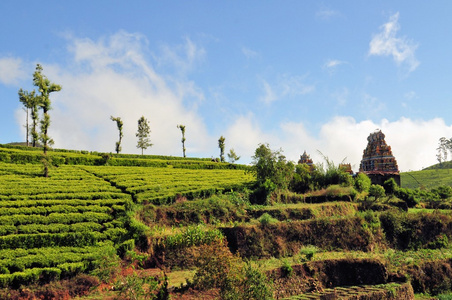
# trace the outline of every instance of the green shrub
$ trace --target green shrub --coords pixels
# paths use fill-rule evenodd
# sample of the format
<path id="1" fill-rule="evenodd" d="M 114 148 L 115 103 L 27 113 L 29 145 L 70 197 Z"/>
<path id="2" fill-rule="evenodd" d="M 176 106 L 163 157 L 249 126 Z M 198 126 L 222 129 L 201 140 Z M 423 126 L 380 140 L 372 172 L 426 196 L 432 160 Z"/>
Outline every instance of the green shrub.
<path id="1" fill-rule="evenodd" d="M 118 253 L 120 257 L 124 257 L 125 254 L 129 251 L 130 251 L 134 250 L 135 246 L 135 241 L 134 239 L 130 239 L 122 243 L 118 246 Z"/>
<path id="2" fill-rule="evenodd" d="M 436 193 L 440 198 L 444 200 L 450 198 L 452 195 L 452 188 L 449 186 L 441 186 L 437 188 L 432 190 L 432 192 Z"/>
<path id="3" fill-rule="evenodd" d="M 116 253 L 116 249 L 111 245 L 106 245 L 102 253 L 101 257 L 96 260 L 92 263 L 94 268 L 91 272 L 91 274 L 97 277 L 104 282 L 108 282 L 117 275 L 119 271 L 120 261 L 118 256 Z"/>
<path id="4" fill-rule="evenodd" d="M 303 261 L 310 261 L 318 251 L 317 247 L 310 245 L 306 246 L 304 246 L 300 249 L 299 254 L 305 256 L 305 260 L 304 258 Z"/>
<path id="5" fill-rule="evenodd" d="M 355 181 L 354 185 L 356 189 L 360 192 L 368 192 L 371 185 L 371 181 L 367 174 L 360 172 L 360 174 L 359 172 L 355 178 Z"/>
<path id="6" fill-rule="evenodd" d="M 395 178 L 390 178 L 384 182 L 383 186 L 385 190 L 385 192 L 389 195 L 393 195 L 398 189 L 399 188 L 397 184 L 394 179 Z"/>
<path id="7" fill-rule="evenodd" d="M 432 249 L 436 249 L 447 248 L 449 245 L 449 240 L 446 234 L 439 234 L 441 235 L 437 236 L 436 240 L 427 244 L 427 248 Z"/>
<path id="8" fill-rule="evenodd" d="M 291 277 L 293 270 L 292 266 L 288 260 L 284 259 L 283 261 L 283 265 L 281 266 L 281 270 L 283 274 L 284 277 Z"/>
<path id="9" fill-rule="evenodd" d="M 277 223 L 278 221 L 277 219 L 272 217 L 271 215 L 266 212 L 258 219 L 261 225 L 264 226 L 268 226 L 268 225 Z"/>
<path id="10" fill-rule="evenodd" d="M 374 197 L 374 198 L 376 201 L 380 198 L 384 197 L 385 196 L 385 192 L 384 188 L 380 185 L 376 184 L 372 184 L 369 189 L 369 196 Z"/>
<path id="11" fill-rule="evenodd" d="M 164 248 L 169 249 L 183 248 L 193 246 L 206 245 L 221 241 L 225 238 L 219 229 L 206 230 L 205 226 L 201 225 L 195 226 L 190 226 L 186 228 L 183 232 L 176 234 L 167 236 L 164 241 Z"/>
<path id="12" fill-rule="evenodd" d="M 115 284 L 115 290 L 119 292 L 121 299 L 128 299 L 132 300 L 136 299 L 165 300 L 169 299 L 168 286 L 168 281 L 166 275 L 162 282 L 159 278 L 149 277 L 139 277 L 135 271 L 133 274 L 119 278 Z"/>
<path id="13" fill-rule="evenodd" d="M 273 292 L 271 284 L 264 273 L 260 271 L 258 267 L 254 267 L 251 263 L 247 262 L 242 270 L 243 278 L 239 281 L 235 287 L 222 291 L 221 296 L 222 299 L 229 299 L 227 300 L 237 299 L 264 300 L 273 299 Z"/>

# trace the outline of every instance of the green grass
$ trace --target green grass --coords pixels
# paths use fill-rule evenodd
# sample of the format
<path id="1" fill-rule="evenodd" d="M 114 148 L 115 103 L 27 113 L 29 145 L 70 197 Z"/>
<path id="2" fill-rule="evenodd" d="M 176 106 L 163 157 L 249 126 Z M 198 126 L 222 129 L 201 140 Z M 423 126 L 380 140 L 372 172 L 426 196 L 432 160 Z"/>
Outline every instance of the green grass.
<path id="1" fill-rule="evenodd" d="M 403 188 L 409 188 L 413 189 L 418 188 L 427 188 L 429 189 L 438 187 L 444 185 L 452 186 L 452 169 L 433 169 L 435 170 L 430 170 L 414 171 L 401 173 L 401 184 Z"/>

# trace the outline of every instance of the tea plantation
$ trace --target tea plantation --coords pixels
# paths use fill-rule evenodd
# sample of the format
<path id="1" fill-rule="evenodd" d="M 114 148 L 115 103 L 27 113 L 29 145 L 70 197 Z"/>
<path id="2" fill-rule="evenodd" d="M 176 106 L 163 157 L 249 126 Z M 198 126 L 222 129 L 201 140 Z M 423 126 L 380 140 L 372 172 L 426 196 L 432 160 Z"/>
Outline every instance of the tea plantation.
<path id="1" fill-rule="evenodd" d="M 270 192 L 264 202 L 255 200 L 260 194 L 255 192 L 256 178 L 248 166 L 214 162 L 209 159 L 130 155 L 114 155 L 102 153 L 55 150 L 50 152 L 53 163 L 48 179 L 42 176 L 41 154 L 38 149 L 0 145 L 0 299 L 60 298 L 119 299 L 293 299 L 414 299 L 415 295 L 434 295 L 445 294 L 452 290 L 452 248 L 449 241 L 452 236 L 452 204 L 445 185 L 450 183 L 438 172 L 413 174 L 425 185 L 420 189 L 405 189 L 419 187 L 409 180 L 413 175 L 402 174 L 402 188 L 378 198 L 349 186 L 330 186 L 301 194 L 278 190 Z"/>

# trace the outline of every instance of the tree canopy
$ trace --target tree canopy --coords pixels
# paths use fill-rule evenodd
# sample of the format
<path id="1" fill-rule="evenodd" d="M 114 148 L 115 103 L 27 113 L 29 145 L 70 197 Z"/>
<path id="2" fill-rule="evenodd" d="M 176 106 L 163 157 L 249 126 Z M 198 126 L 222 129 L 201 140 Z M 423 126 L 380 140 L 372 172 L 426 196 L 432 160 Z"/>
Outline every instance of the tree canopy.
<path id="1" fill-rule="evenodd" d="M 153 145 L 150 141 L 149 134 L 150 136 L 150 128 L 148 120 L 143 116 L 138 120 L 138 129 L 136 135 L 137 139 L 138 137 L 137 148 L 140 148 L 142 151 L 142 156 L 143 154 L 143 150 Z"/>

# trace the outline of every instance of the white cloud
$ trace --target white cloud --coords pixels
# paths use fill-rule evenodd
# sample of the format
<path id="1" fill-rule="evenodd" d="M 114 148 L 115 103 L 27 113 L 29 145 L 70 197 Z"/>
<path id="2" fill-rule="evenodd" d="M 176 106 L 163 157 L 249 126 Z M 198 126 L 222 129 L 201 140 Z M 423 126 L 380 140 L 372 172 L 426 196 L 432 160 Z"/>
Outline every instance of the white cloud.
<path id="1" fill-rule="evenodd" d="M 161 45 L 161 54 L 153 57 L 158 61 L 159 65 L 173 67 L 176 74 L 180 76 L 185 76 L 188 72 L 192 71 L 196 64 L 204 59 L 206 52 L 204 48 L 199 46 L 193 42 L 190 38 L 186 37 L 185 39 L 185 43 L 174 46 L 166 45 L 168 44 Z"/>
<path id="2" fill-rule="evenodd" d="M 245 56 L 247 59 L 251 59 L 254 58 L 259 57 L 259 53 L 246 47 L 242 47 L 241 52 L 242 50 L 242 52 Z"/>
<path id="3" fill-rule="evenodd" d="M 391 16 L 388 22 L 381 26 L 382 31 L 374 36 L 370 42 L 369 47 L 369 55 L 384 56 L 392 56 L 397 65 L 405 64 L 408 68 L 408 72 L 414 71 L 420 64 L 415 55 L 415 50 L 417 49 L 418 45 L 404 37 L 398 37 L 396 33 L 400 30 L 400 26 L 398 22 L 399 12 Z"/>
<path id="4" fill-rule="evenodd" d="M 327 61 L 324 65 L 325 68 L 333 68 L 345 63 L 345 62 L 338 60 L 333 60 L 331 59 Z"/>
<path id="5" fill-rule="evenodd" d="M 316 17 L 323 20 L 328 20 L 332 18 L 333 17 L 341 15 L 339 12 L 329 8 L 322 6 L 316 13 Z"/>
<path id="6" fill-rule="evenodd" d="M 148 41 L 139 35 L 120 32 L 107 38 L 96 40 L 73 38 L 69 40 L 73 60 L 69 68 L 44 64 L 44 73 L 51 81 L 63 85 L 63 90 L 51 95 L 52 103 L 50 135 L 55 141 L 55 147 L 113 152 L 118 136 L 116 124 L 109 119 L 111 115 L 121 117 L 124 123 L 123 153 L 141 153 L 136 147 L 137 120 L 143 115 L 150 121 L 152 147 L 144 153 L 182 156 L 181 133 L 176 124 L 186 124 L 186 146 L 188 156 L 218 156 L 217 137 L 209 135 L 207 127 L 195 106 L 187 105 L 187 99 L 204 99 L 203 91 L 192 82 L 184 78 L 174 77 L 156 70 L 155 66 L 144 58 Z M 377 123 L 370 121 L 359 121 L 347 116 L 335 117 L 319 127 L 316 132 L 310 132 L 304 122 L 287 122 L 276 125 L 272 131 L 264 131 L 252 113 L 238 115 L 233 122 L 223 124 L 227 151 L 233 147 L 241 157 L 240 163 L 249 163 L 259 143 L 269 143 L 272 149 L 282 148 L 288 159 L 296 161 L 305 149 L 317 161 L 322 161 L 317 149 L 339 164 L 346 156 L 356 172 L 369 134 L 379 127 L 386 135 L 386 140 L 391 147 L 402 171 L 419 169 L 436 163 L 436 149 L 439 137 L 452 137 L 452 127 L 446 125 L 442 119 L 414 120 L 403 118 L 392 122 L 384 120 Z M 285 75 L 277 78 L 273 84 L 263 81 L 269 103 L 285 97 L 302 95 L 313 91 L 315 86 L 307 85 L 305 77 L 289 76 Z M 166 48 L 169 53 L 178 53 L 181 65 L 190 65 L 197 55 L 193 54 L 200 47 L 185 41 L 175 49 Z M 23 125 L 23 113 L 19 108 L 16 112 L 18 124 Z M 378 99 L 366 95 L 369 104 L 378 104 Z M 348 95 L 346 88 L 343 94 Z"/>
<path id="7" fill-rule="evenodd" d="M 19 58 L 7 57 L 3 57 L 5 58 L 0 58 L 0 83 L 7 85 L 17 85 L 21 80 L 26 79 L 28 74 L 24 69 L 23 63 L 21 59 Z"/>
<path id="8" fill-rule="evenodd" d="M 336 70 L 339 66 L 347 63 L 348 62 L 334 59 L 329 59 L 324 63 L 323 68 L 324 69 L 328 71 L 328 73 L 333 74 L 334 74 Z"/>
<path id="9" fill-rule="evenodd" d="M 153 154 L 182 155 L 181 133 L 176 124 L 186 124 L 186 140 L 187 156 L 207 156 L 206 152 L 214 148 L 215 144 L 208 136 L 205 125 L 194 107 L 187 108 L 186 98 L 203 98 L 203 94 L 193 83 L 180 79 L 171 78 L 176 89 L 168 87 L 168 76 L 157 73 L 152 65 L 144 57 L 143 53 L 146 49 L 147 42 L 142 36 L 123 32 L 119 32 L 109 37 L 98 40 L 72 38 L 69 41 L 73 59 L 71 68 L 61 68 L 56 65 L 43 65 L 43 72 L 51 81 L 62 85 L 62 91 L 51 94 L 52 104 L 50 134 L 55 141 L 55 147 L 113 152 L 118 136 L 116 124 L 110 120 L 110 116 L 121 117 L 124 123 L 123 153 L 139 153 L 136 144 L 137 121 L 143 115 L 149 120 L 151 129 L 151 141 L 154 145 L 144 153 Z M 196 46 L 188 43 L 184 56 L 188 61 L 178 63 L 190 65 Z"/>
<path id="10" fill-rule="evenodd" d="M 291 97 L 303 95 L 313 92 L 315 90 L 315 86 L 304 83 L 307 76 L 295 76 L 283 75 L 278 77 L 275 83 L 271 84 L 266 80 L 262 80 L 262 83 L 264 91 L 264 95 L 260 97 L 260 100 L 265 103 L 268 104 L 286 97 Z"/>
<path id="11" fill-rule="evenodd" d="M 384 118 L 379 123 L 366 120 L 358 122 L 353 117 L 341 116 L 335 117 L 321 126 L 318 134 L 309 132 L 302 122 L 291 122 L 281 123 L 276 133 L 264 134 L 254 119 L 253 115 L 239 117 L 230 128 L 226 136 L 233 144 L 239 155 L 243 155 L 242 163 L 248 163 L 259 143 L 268 143 L 273 151 L 281 148 L 288 159 L 297 162 L 301 154 L 306 150 L 316 163 L 324 163 L 322 156 L 317 152 L 319 151 L 337 164 L 344 160 L 352 165 L 354 172 L 358 171 L 363 152 L 367 144 L 367 137 L 377 129 L 381 129 L 386 136 L 386 142 L 391 148 L 401 171 L 418 170 L 436 163 L 436 148 L 440 137 L 452 137 L 452 127 L 445 124 L 443 120 L 438 118 L 429 120 L 415 120 L 404 118 L 391 122 Z"/>
<path id="12" fill-rule="evenodd" d="M 268 143 L 272 144 L 276 141 L 273 136 L 265 133 L 261 130 L 253 114 L 249 112 L 248 114 L 239 116 L 236 119 L 228 128 L 225 135 L 227 148 L 234 148 L 235 151 L 242 159 L 238 162 L 247 164 L 251 162 L 251 158 L 254 154 L 255 149 L 262 143 Z"/>

